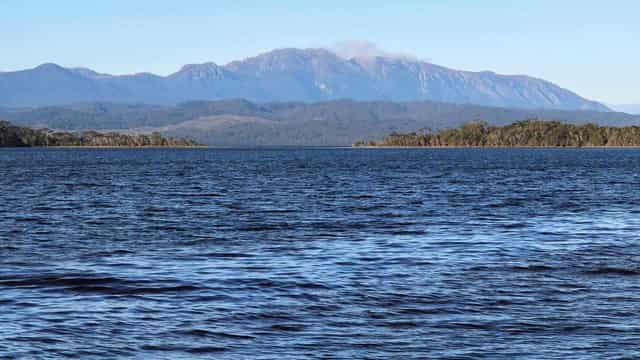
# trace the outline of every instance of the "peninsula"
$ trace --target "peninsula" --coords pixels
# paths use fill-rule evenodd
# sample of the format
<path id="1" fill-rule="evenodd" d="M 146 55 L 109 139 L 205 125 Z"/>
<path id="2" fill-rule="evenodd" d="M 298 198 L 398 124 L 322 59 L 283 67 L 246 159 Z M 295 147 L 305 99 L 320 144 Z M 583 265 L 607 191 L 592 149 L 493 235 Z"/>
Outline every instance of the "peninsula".
<path id="1" fill-rule="evenodd" d="M 179 138 L 163 137 L 160 133 L 156 132 L 149 134 L 124 134 L 112 132 L 105 133 L 93 131 L 85 131 L 76 133 L 68 132 L 61 132 L 44 129 L 34 129 L 23 127 L 15 126 L 5 121 L 0 121 L 0 147 L 193 147 L 204 146 L 192 140 Z"/>
<path id="2" fill-rule="evenodd" d="M 425 130 L 409 133 L 392 133 L 380 141 L 358 142 L 353 145 L 357 147 L 640 147 L 640 126 L 614 127 L 604 127 L 593 124 L 578 125 L 563 123 L 556 121 L 526 120 L 503 126 L 493 126 L 481 121 L 467 123 L 458 128 L 441 130 L 436 132 Z"/>

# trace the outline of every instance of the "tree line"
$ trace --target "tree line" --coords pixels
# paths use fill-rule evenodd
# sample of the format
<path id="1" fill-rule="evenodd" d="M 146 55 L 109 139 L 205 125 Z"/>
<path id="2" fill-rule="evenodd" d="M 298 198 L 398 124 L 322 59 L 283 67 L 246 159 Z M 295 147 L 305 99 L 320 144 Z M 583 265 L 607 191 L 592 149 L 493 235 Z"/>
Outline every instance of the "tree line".
<path id="1" fill-rule="evenodd" d="M 178 147 L 183 147 L 200 146 L 193 140 L 185 139 L 167 138 L 156 132 L 149 134 L 124 134 L 112 132 L 104 133 L 93 131 L 86 131 L 77 133 L 52 131 L 45 129 L 34 129 L 16 126 L 4 121 L 0 121 L 0 147 L 47 147 L 66 146 L 99 147 L 165 147 L 169 146 Z"/>
<path id="2" fill-rule="evenodd" d="M 357 142 L 354 146 L 423 147 L 633 147 L 640 146 L 640 126 L 612 127 L 599 126 L 595 124 L 576 125 L 554 121 L 532 120 L 526 120 L 503 126 L 494 126 L 482 121 L 469 122 L 456 129 L 446 129 L 435 132 L 428 129 L 409 133 L 392 133 L 381 141 Z"/>

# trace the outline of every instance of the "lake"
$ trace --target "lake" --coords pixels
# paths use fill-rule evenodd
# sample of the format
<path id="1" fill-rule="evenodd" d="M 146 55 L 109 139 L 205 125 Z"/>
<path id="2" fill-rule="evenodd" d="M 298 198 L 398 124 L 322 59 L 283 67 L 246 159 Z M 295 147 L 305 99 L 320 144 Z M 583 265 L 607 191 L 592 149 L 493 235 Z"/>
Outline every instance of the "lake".
<path id="1" fill-rule="evenodd" d="M 227 359 L 500 358 L 507 359 L 640 357 L 640 150 L 606 149 L 8 149 L 0 150 L 0 358 L 208 358 Z"/>

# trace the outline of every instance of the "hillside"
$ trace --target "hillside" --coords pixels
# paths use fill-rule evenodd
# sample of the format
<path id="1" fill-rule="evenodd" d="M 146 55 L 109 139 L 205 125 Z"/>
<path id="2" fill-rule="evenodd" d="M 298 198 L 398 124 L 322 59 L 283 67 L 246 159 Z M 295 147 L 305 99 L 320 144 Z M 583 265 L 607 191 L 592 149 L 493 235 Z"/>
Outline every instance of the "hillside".
<path id="1" fill-rule="evenodd" d="M 554 121 L 535 121 L 531 120 L 518 122 L 502 127 L 492 126 L 482 122 L 474 122 L 465 124 L 459 128 L 432 132 L 408 133 L 404 134 L 394 133 L 386 137 L 382 141 L 358 142 L 354 146 L 385 147 L 636 147 L 640 146 L 640 127 L 636 126 L 620 127 L 602 127 L 592 124 L 578 125 L 562 123 Z"/>
<path id="2" fill-rule="evenodd" d="M 93 147 L 186 147 L 201 146 L 192 140 L 182 139 L 166 138 L 157 133 L 153 133 L 148 135 L 142 134 L 122 134 L 111 132 L 107 133 L 103 133 L 92 131 L 86 131 L 79 133 L 75 133 L 51 131 L 44 129 L 33 129 L 15 126 L 5 121 L 0 121 L 0 147 L 58 147 L 62 146 Z"/>
<path id="3" fill-rule="evenodd" d="M 606 106 L 583 98 L 548 81 L 521 75 L 516 76 L 500 75 L 490 71 L 478 72 L 460 71 L 422 61 L 384 56 L 345 58 L 325 49 L 280 49 L 221 66 L 214 63 L 185 65 L 178 71 L 165 77 L 147 73 L 117 76 L 100 73 L 84 68 L 65 68 L 55 64 L 44 64 L 33 69 L 0 73 L 0 107 L 26 107 L 60 105 L 87 102 L 139 103 L 173 105 L 184 101 L 242 98 L 257 102 L 287 102 L 292 101 L 315 102 L 341 99 L 400 101 L 416 101 L 425 100 L 463 104 L 474 104 L 503 107 L 609 111 Z"/>
<path id="4" fill-rule="evenodd" d="M 435 130 L 456 127 L 470 121 L 481 119 L 495 125 L 504 125 L 525 119 L 540 118 L 576 123 L 592 122 L 605 126 L 623 126 L 640 124 L 640 116 L 609 112 L 512 109 L 422 101 L 418 102 L 360 102 L 344 100 L 309 104 L 305 103 L 270 103 L 258 104 L 243 100 L 225 100 L 221 101 L 183 103 L 175 106 L 135 105 L 125 104 L 95 103 L 28 109 L 0 109 L 0 117 L 22 126 L 49 128 L 70 131 L 96 130 L 105 131 L 118 131 L 141 130 L 147 132 L 157 131 L 170 136 L 188 137 L 210 145 L 227 146 L 309 145 L 318 146 L 347 146 L 358 140 L 379 139 L 394 131 L 405 132 L 426 128 Z"/>

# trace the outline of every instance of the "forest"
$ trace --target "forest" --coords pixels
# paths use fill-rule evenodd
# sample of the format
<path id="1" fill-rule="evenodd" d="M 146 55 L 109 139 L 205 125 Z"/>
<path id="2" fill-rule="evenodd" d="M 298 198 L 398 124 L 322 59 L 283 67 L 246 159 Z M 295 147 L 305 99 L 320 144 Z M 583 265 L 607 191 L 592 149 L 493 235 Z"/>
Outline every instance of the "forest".
<path id="1" fill-rule="evenodd" d="M 409 133 L 392 133 L 380 141 L 358 141 L 353 145 L 359 147 L 365 146 L 374 147 L 635 147 L 640 146 L 640 126 L 612 127 L 599 126 L 594 124 L 577 125 L 555 121 L 531 120 L 526 120 L 503 126 L 494 126 L 482 121 L 476 121 L 467 123 L 458 128 L 441 130 L 435 132 L 428 129 Z"/>
<path id="2" fill-rule="evenodd" d="M 458 127 L 470 121 L 485 119 L 492 125 L 503 126 L 525 119 L 545 119 L 577 124 L 595 123 L 601 126 L 621 126 L 640 125 L 640 116 L 612 112 L 498 108 L 475 105 L 443 103 L 425 101 L 407 102 L 376 101 L 370 102 L 343 100 L 315 103 L 254 103 L 240 98 L 214 101 L 192 101 L 171 106 L 136 104 L 86 103 L 50 107 L 9 109 L 0 107 L 0 118 L 19 126 L 54 129 L 62 131 L 79 131 L 94 130 L 102 132 L 114 131 L 127 133 L 136 132 L 150 133 L 156 131 L 168 136 L 185 137 L 214 146 L 349 146 L 358 140 L 379 140 L 393 132 L 406 133 L 425 128 L 436 130 Z"/>
<path id="3" fill-rule="evenodd" d="M 61 132 L 44 129 L 34 129 L 15 126 L 8 122 L 4 121 L 0 121 L 0 147 L 52 147 L 61 146 L 74 147 L 72 146 L 87 147 L 182 147 L 201 146 L 197 143 L 188 139 L 179 139 L 163 137 L 160 133 L 144 134 L 124 134 L 112 132 L 104 133 L 93 131 L 87 131 L 75 133 L 71 132 Z"/>

